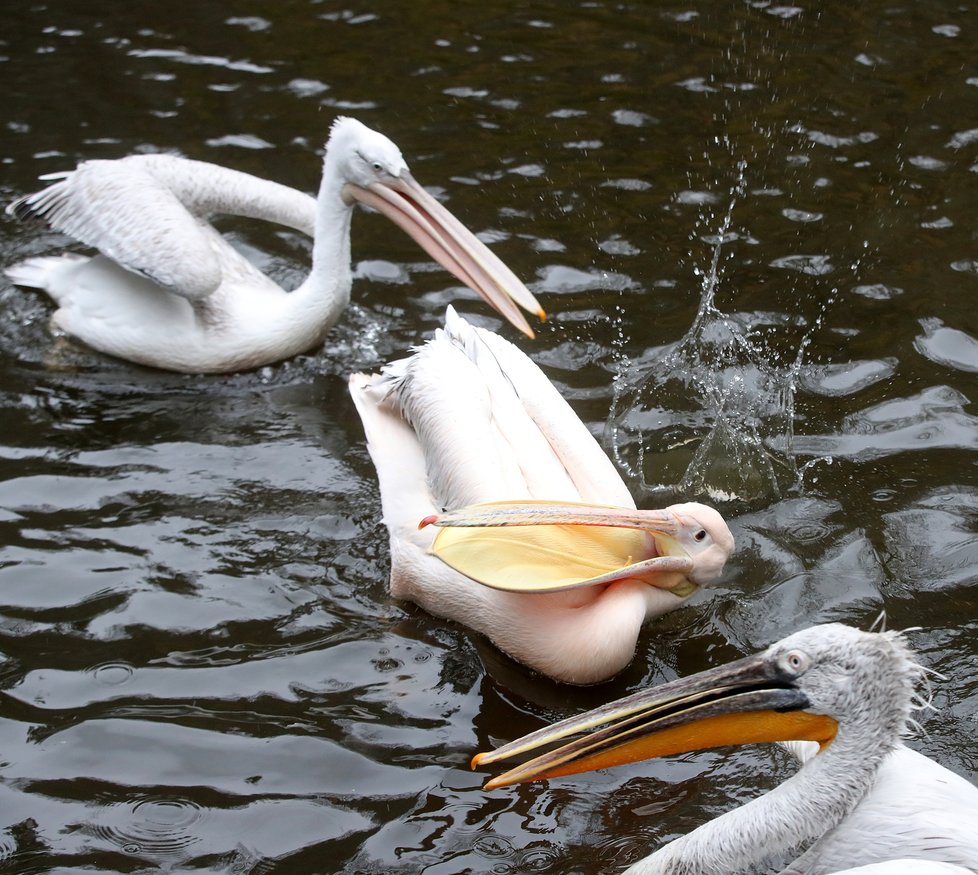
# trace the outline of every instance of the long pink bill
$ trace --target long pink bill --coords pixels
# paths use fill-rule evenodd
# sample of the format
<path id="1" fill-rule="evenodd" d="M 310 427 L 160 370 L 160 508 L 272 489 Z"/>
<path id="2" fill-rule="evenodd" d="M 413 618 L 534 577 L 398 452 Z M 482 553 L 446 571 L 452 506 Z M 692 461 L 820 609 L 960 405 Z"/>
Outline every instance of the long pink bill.
<path id="1" fill-rule="evenodd" d="M 506 265 L 449 211 L 419 185 L 405 170 L 400 177 L 385 184 L 377 183 L 364 187 L 349 183 L 344 188 L 348 195 L 383 214 L 401 228 L 434 259 L 463 283 L 477 293 L 526 336 L 533 338 L 535 334 L 516 304 L 544 319 L 546 314 L 535 298 Z"/>
<path id="2" fill-rule="evenodd" d="M 593 526 L 639 529 L 675 536 L 681 523 L 668 509 L 643 510 L 577 503 L 557 503 L 541 500 L 518 502 L 497 502 L 474 505 L 427 516 L 419 522 L 419 529 L 433 524 L 438 527 L 492 527 L 558 525 Z"/>
<path id="3" fill-rule="evenodd" d="M 667 589 L 682 599 L 697 588 L 688 578 L 694 567 L 693 560 L 674 538 L 681 524 L 668 510 L 647 511 L 581 504 L 532 501 L 482 504 L 430 516 L 421 521 L 420 528 L 433 525 L 439 528 L 430 551 L 458 572 L 486 586 L 511 592 L 542 593 L 609 584 L 626 579 L 637 579 L 655 587 Z"/>

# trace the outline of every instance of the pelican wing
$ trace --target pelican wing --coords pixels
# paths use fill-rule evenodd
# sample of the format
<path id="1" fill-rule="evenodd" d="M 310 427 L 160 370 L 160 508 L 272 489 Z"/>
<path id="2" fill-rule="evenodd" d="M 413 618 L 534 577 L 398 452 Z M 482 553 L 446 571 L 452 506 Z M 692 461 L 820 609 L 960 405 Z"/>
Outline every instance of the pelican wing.
<path id="1" fill-rule="evenodd" d="M 464 356 L 472 385 L 479 384 L 486 397 L 486 427 L 491 433 L 499 452 L 512 459 L 525 486 L 525 495 L 572 501 L 580 499 L 573 476 L 525 402 L 524 387 L 535 376 L 548 386 L 550 385 L 542 373 L 519 349 L 491 332 L 474 328 L 451 308 L 447 309 L 444 334 L 460 357 Z M 497 497 L 508 499 L 516 499 L 522 493 L 510 491 Z M 584 432 L 586 440 L 594 443 L 579 420 L 571 412 L 571 416 Z M 551 386 L 554 397 L 562 404 L 566 404 Z M 485 495 L 478 500 L 484 503 L 490 496 Z"/>
<path id="2" fill-rule="evenodd" d="M 435 507 L 459 507 L 492 501 L 543 499 L 562 502 L 589 501 L 634 508 L 634 503 L 618 473 L 589 432 L 535 364 L 516 347 L 488 331 L 476 329 L 448 307 L 444 327 L 409 358 L 387 365 L 381 377 L 371 378 L 372 392 L 384 395 L 386 408 L 403 418 L 425 459 L 427 482 Z M 374 453 L 378 469 L 397 465 Z"/>
<path id="3" fill-rule="evenodd" d="M 622 507 L 634 507 L 634 500 L 612 462 L 571 407 L 541 370 L 517 347 L 500 336 L 483 329 L 475 329 L 480 339 L 491 352 L 535 426 L 546 440 L 573 482 L 576 492 L 583 501 Z"/>
<path id="4" fill-rule="evenodd" d="M 500 440 L 493 423 L 488 393 L 475 367 L 457 348 L 438 336 L 409 359 L 385 367 L 383 379 L 393 403 L 411 427 L 424 458 L 427 482 L 436 506 L 463 506 L 487 497 L 500 498 L 510 495 L 529 497 L 517 461 L 508 444 Z"/>
<path id="5" fill-rule="evenodd" d="M 429 486 L 438 506 L 456 507 L 492 500 L 532 498 L 535 493 L 557 496 L 569 500 L 578 498 L 569 477 L 550 447 L 521 406 L 507 374 L 501 372 L 496 359 L 470 325 L 448 308 L 446 327 L 408 359 L 391 364 L 383 370 L 392 399 L 414 431 L 425 458 Z"/>
<path id="6" fill-rule="evenodd" d="M 634 503 L 618 473 L 589 432 L 535 364 L 516 347 L 492 333 L 474 328 L 448 307 L 444 329 L 408 359 L 385 368 L 392 392 L 406 419 L 412 424 L 424 451 L 432 493 L 441 506 L 456 507 L 483 502 L 537 497 L 558 501 L 587 501 L 634 507 Z"/>
<path id="7" fill-rule="evenodd" d="M 99 160 L 83 162 L 75 170 L 43 178 L 58 180 L 42 190 L 12 202 L 6 212 L 25 220 L 37 219 L 85 244 L 94 247 L 121 266 L 191 300 L 201 300 L 216 290 L 222 279 L 220 242 L 205 230 L 205 216 L 216 211 L 277 221 L 311 234 L 314 218 L 314 199 L 281 185 L 211 164 L 164 155 L 146 155 L 110 161 Z"/>

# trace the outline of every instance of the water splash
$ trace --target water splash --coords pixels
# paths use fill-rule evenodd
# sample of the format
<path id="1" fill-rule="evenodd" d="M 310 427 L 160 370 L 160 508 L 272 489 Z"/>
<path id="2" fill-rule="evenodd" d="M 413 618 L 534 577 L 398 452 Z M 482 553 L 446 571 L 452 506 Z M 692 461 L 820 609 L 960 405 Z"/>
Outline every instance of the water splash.
<path id="1" fill-rule="evenodd" d="M 793 450 L 795 389 L 805 352 L 839 290 L 834 287 L 824 299 L 817 317 L 809 323 L 799 315 L 776 313 L 725 314 L 716 305 L 715 296 L 722 274 L 722 257 L 726 246 L 742 238 L 733 228 L 734 209 L 745 190 L 745 161 L 737 164 L 737 176 L 718 233 L 706 239 L 712 244 L 712 258 L 707 271 L 697 271 L 702 281 L 700 306 L 687 334 L 676 344 L 651 351 L 636 363 L 622 357 L 606 433 L 614 457 L 639 500 L 670 500 L 677 495 L 706 497 L 714 501 L 767 501 L 780 498 L 786 491 L 799 487 L 809 464 L 798 470 Z M 810 274 L 823 274 L 832 268 L 820 263 L 794 268 Z"/>

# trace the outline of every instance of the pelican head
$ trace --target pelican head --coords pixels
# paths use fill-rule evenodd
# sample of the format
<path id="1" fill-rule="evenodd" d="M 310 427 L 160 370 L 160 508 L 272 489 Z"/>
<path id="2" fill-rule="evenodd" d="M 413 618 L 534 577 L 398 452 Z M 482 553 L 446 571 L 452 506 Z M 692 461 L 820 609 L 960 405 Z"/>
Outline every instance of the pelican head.
<path id="1" fill-rule="evenodd" d="M 734 547 L 734 539 L 719 512 L 699 503 L 676 504 L 661 510 L 639 510 L 588 504 L 528 501 L 481 504 L 429 516 L 421 521 L 421 527 L 431 524 L 442 527 L 432 546 L 432 552 L 457 571 L 489 587 L 515 592 L 553 592 L 635 578 L 684 599 L 699 587 L 715 583 Z"/>
<path id="2" fill-rule="evenodd" d="M 914 662 L 902 634 L 895 632 L 868 633 L 838 624 L 827 624 L 802 630 L 774 644 L 761 653 L 638 693 L 518 739 L 496 750 L 475 755 L 473 767 L 487 765 L 577 736 L 574 740 L 488 781 L 487 788 L 587 771 L 628 762 L 725 745 L 794 740 L 816 741 L 823 752 L 828 748 L 858 746 L 865 757 L 867 744 L 875 746 L 879 759 L 897 746 L 908 722 L 915 685 L 923 670 Z"/>
<path id="3" fill-rule="evenodd" d="M 408 171 L 407 164 L 396 144 L 383 134 L 373 130 L 357 120 L 349 117 L 339 117 L 333 122 L 326 147 L 326 154 L 334 160 L 342 178 L 352 185 L 367 187 L 385 177 L 397 178 Z"/>
<path id="4" fill-rule="evenodd" d="M 543 319 L 547 316 L 532 294 L 502 261 L 414 179 L 398 147 L 384 135 L 349 117 L 339 117 L 332 126 L 324 158 L 324 185 L 339 183 L 342 200 L 348 206 L 359 202 L 380 212 L 401 228 L 433 258 L 463 283 L 478 294 L 528 337 L 533 338 L 534 333 L 520 311 L 519 306 Z"/>
<path id="5" fill-rule="evenodd" d="M 723 517 L 712 507 L 696 502 L 688 502 L 666 508 L 678 522 L 673 537 L 677 546 L 690 560 L 689 580 L 699 586 L 709 586 L 718 580 L 730 555 L 735 547 L 734 539 Z"/>

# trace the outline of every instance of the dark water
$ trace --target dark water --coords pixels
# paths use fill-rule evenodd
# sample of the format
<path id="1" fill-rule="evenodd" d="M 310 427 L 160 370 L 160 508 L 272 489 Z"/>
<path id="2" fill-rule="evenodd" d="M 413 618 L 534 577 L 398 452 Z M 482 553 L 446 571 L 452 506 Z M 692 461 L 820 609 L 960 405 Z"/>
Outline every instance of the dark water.
<path id="1" fill-rule="evenodd" d="M 337 5 L 331 2 L 10 5 L 0 39 L 4 95 L 2 199 L 35 189 L 35 177 L 90 158 L 164 149 L 258 173 L 308 191 L 316 188 L 320 148 L 334 115 L 351 113 L 397 140 L 415 171 L 530 284 L 552 316 L 528 350 L 620 460 L 643 503 L 675 483 L 739 496 L 723 504 L 740 547 L 719 587 L 645 629 L 633 665 L 614 681 L 590 690 L 561 688 L 509 662 L 478 637 L 387 597 L 388 554 L 374 474 L 344 382 L 349 371 L 375 368 L 428 335 L 451 300 L 481 323 L 514 335 L 375 215 L 354 219 L 355 299 L 323 351 L 256 373 L 204 379 L 160 374 L 104 358 L 50 335 L 42 296 L 0 286 L 0 872 L 108 871 L 501 873 L 610 871 L 786 776 L 789 763 L 765 747 L 692 756 L 487 794 L 466 764 L 474 751 L 638 687 L 757 649 L 799 627 L 832 619 L 868 626 L 884 607 L 891 627 L 909 627 L 922 661 L 942 673 L 918 748 L 974 780 L 978 698 L 978 426 L 973 403 L 977 365 L 978 12 L 958 3 L 771 4 L 442 3 Z M 283 281 L 296 282 L 308 261 L 309 243 L 296 234 L 241 222 L 227 228 Z M 58 249 L 60 238 L 2 220 L 0 262 Z M 743 413 L 702 391 L 711 369 L 768 407 Z M 688 340 L 706 289 L 716 309 Z M 699 381 L 673 366 L 700 363 Z M 708 436 L 718 452 L 696 456 Z"/>

